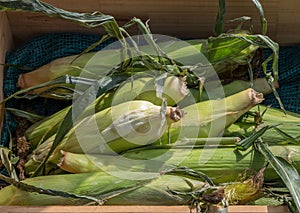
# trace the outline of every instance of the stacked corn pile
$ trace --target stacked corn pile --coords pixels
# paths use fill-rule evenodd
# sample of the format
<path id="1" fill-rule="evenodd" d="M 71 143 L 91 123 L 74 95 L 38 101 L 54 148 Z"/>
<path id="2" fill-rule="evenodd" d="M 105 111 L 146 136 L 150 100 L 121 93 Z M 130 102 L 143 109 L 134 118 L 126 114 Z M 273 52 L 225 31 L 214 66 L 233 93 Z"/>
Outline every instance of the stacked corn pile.
<path id="1" fill-rule="evenodd" d="M 2 148 L 1 161 L 10 173 L 10 177 L 0 176 L 9 185 L 0 190 L 0 205 L 7 205 L 103 205 L 190 205 L 203 212 L 211 205 L 218 205 L 225 208 L 229 205 L 259 202 L 267 205 L 287 203 L 299 207 L 298 195 L 300 162 L 299 153 L 299 115 L 259 105 L 263 100 L 263 94 L 276 93 L 278 45 L 264 35 L 255 35 L 245 32 L 226 33 L 204 40 L 181 41 L 172 39 L 168 41 L 157 41 L 150 32 L 149 28 L 138 19 L 134 18 L 125 26 L 119 27 L 114 19 L 105 16 L 104 26 L 108 33 L 99 43 L 110 37 L 117 37 L 120 48 L 106 49 L 96 52 L 89 52 L 93 46 L 81 54 L 58 59 L 31 72 L 21 75 L 18 82 L 20 91 L 6 99 L 25 97 L 35 98 L 39 96 L 57 99 L 72 99 L 73 104 L 51 116 L 43 119 L 26 112 L 10 109 L 20 116 L 28 118 L 33 123 L 25 132 L 22 139 L 29 143 L 29 153 L 17 175 L 14 166 L 13 150 Z M 129 35 L 125 29 L 136 24 L 144 34 L 137 39 Z M 263 48 L 273 49 L 273 54 L 264 61 L 261 54 Z M 257 78 L 261 67 L 267 77 Z M 267 63 L 273 60 L 271 72 L 267 69 Z M 254 3 L 263 15 L 259 2 Z M 143 45 L 137 45 L 141 38 L 145 40 Z M 272 184 L 276 183 L 282 188 L 276 188 Z"/>

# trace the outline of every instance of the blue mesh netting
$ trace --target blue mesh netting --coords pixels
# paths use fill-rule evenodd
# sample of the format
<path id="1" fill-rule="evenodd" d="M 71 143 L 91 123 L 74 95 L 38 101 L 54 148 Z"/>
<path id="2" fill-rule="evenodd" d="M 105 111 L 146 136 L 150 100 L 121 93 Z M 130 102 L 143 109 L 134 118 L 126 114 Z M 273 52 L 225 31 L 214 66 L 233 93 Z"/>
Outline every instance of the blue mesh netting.
<path id="1" fill-rule="evenodd" d="M 277 90 L 282 101 L 286 109 L 286 110 L 298 113 L 300 113 L 300 46 L 296 45 L 298 46 L 281 47 L 279 53 L 279 86 L 280 86 Z M 275 98 L 273 94 L 269 94 L 265 98 L 264 104 L 269 105 L 271 104 L 274 107 L 279 108 L 279 105 Z M 270 52 L 266 50 L 266 55 L 270 54 Z"/>
<path id="2" fill-rule="evenodd" d="M 29 41 L 13 52 L 7 55 L 7 59 L 6 63 L 35 68 L 48 63 L 55 59 L 69 55 L 77 54 L 81 52 L 90 45 L 100 39 L 100 36 L 71 33 L 65 33 L 61 34 L 52 34 L 35 38 Z M 300 87 L 299 83 L 300 77 L 300 46 L 294 46 L 292 47 L 282 47 L 280 50 L 279 71 L 280 69 L 279 80 L 280 87 L 278 90 L 280 96 L 287 110 L 300 113 Z M 6 106 L 16 108 L 25 107 L 36 113 L 47 115 L 54 113 L 63 107 L 68 103 L 61 101 L 58 102 L 50 99 L 38 99 L 28 100 L 14 100 L 7 102 Z M 4 91 L 6 97 L 17 91 L 16 84 L 19 74 L 26 71 L 13 67 L 9 67 L 5 74 L 4 83 Z M 12 116 L 8 111 L 5 116 L 4 125 L 2 132 L 1 145 L 4 146 L 8 145 L 10 132 L 12 132 L 16 129 L 17 125 Z M 279 107 L 278 104 L 273 95 L 267 95 L 264 104 L 271 104 L 275 107 Z M 98 46 L 95 50 L 99 50 L 112 41 L 109 41 Z M 266 55 L 271 52 L 266 51 Z"/>

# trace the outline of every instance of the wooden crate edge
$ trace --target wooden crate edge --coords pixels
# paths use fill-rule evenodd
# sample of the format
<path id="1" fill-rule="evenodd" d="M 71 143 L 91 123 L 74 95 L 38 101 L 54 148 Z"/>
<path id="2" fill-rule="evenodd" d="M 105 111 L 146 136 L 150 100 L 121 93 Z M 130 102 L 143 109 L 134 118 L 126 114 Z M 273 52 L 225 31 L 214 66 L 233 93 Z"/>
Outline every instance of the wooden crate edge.
<path id="1" fill-rule="evenodd" d="M 165 213 L 173 213 L 190 212 L 189 206 L 36 206 L 32 207 L 22 206 L 0 206 L 0 212 L 5 213 L 15 213 L 19 212 L 28 213 L 36 213 L 40 212 L 49 213 L 55 213 L 62 212 L 67 213 L 76 212 L 80 213 L 81 212 L 91 212 L 96 213 L 100 212 L 105 213 L 128 213 L 130 212 L 135 213 L 139 212 L 146 213 L 152 213 L 156 212 Z M 286 206 L 253 206 L 245 205 L 243 206 L 230 206 L 228 210 L 229 213 L 249 213 L 253 212 L 268 213 L 279 213 L 290 212 Z"/>

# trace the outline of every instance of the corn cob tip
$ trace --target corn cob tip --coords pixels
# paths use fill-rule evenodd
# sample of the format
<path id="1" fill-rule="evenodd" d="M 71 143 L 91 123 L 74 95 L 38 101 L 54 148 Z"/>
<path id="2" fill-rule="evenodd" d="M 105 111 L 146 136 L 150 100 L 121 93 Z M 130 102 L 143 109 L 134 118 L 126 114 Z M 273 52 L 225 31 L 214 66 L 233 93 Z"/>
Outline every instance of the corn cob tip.
<path id="1" fill-rule="evenodd" d="M 182 111 L 179 107 L 169 107 L 167 110 L 167 114 L 166 112 L 168 120 L 171 123 L 177 122 L 183 118 L 185 113 L 184 113 L 183 109 Z"/>
<path id="2" fill-rule="evenodd" d="M 235 143 L 237 143 L 242 140 L 241 139 L 240 137 L 235 137 L 234 140 Z"/>
<path id="3" fill-rule="evenodd" d="M 263 93 L 256 92 L 254 89 L 247 89 L 250 90 L 249 94 L 250 96 L 251 104 L 256 105 L 260 103 L 264 100 L 263 95 Z"/>

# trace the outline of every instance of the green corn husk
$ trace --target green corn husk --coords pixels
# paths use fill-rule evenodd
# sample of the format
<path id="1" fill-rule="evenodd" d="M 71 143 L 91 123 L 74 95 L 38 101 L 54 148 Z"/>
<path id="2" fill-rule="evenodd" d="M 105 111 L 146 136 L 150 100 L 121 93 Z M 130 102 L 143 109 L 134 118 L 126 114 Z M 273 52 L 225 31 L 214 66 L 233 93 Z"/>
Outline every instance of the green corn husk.
<path id="1" fill-rule="evenodd" d="M 58 166 L 64 170 L 73 173 L 80 173 L 100 171 L 114 172 L 121 171 L 129 171 L 152 172 L 157 171 L 162 168 L 167 168 L 173 165 L 180 166 L 186 166 L 196 171 L 203 172 L 217 183 L 236 182 L 242 174 L 247 171 L 254 172 L 265 166 L 266 161 L 262 155 L 257 151 L 253 149 L 248 151 L 237 151 L 233 146 L 225 147 L 210 146 L 206 143 L 206 147 L 189 146 L 179 147 L 174 147 L 174 149 L 155 147 L 129 151 L 122 154 L 122 158 L 106 155 L 76 154 L 62 151 L 63 156 Z M 296 169 L 300 169 L 300 157 L 299 153 L 300 147 L 291 145 L 287 146 L 274 146 L 269 147 L 272 152 L 277 156 L 288 160 L 293 163 Z M 280 182 L 280 178 L 272 168 L 268 167 L 264 172 L 265 182 Z"/>
<path id="2" fill-rule="evenodd" d="M 88 78 L 96 79 L 107 74 L 107 70 L 111 68 L 121 62 L 121 49 L 106 49 L 96 52 L 91 52 L 78 55 L 67 56 L 54 60 L 48 64 L 42 66 L 33 71 L 20 75 L 18 82 L 18 87 L 21 89 L 25 89 L 43 83 L 53 80 L 59 77 L 67 74 L 71 76 L 80 76 Z M 183 57 L 188 57 L 194 55 L 197 49 L 199 49 L 199 45 L 202 46 L 202 40 L 198 45 L 198 42 L 186 50 L 185 51 L 186 47 L 182 48 L 183 42 L 179 40 L 178 44 L 174 44 L 170 47 L 180 48 L 184 51 L 178 52 L 170 49 L 169 42 L 160 45 L 167 45 L 168 51 L 171 51 L 170 55 L 175 60 L 179 60 Z M 141 50 L 143 50 L 150 54 L 155 52 L 147 45 L 145 46 L 141 46 Z M 131 69 L 135 70 L 134 68 Z"/>
<path id="3" fill-rule="evenodd" d="M 33 164 L 35 168 L 46 156 L 51 147 L 53 142 L 56 135 L 55 134 L 50 136 L 45 142 L 40 144 L 32 153 L 29 157 L 29 162 L 27 162 L 27 167 L 26 165 L 27 170 L 32 167 L 32 163 Z M 126 112 L 130 110 L 134 110 L 142 107 L 146 108 L 152 106 L 153 106 L 153 104 L 149 102 L 141 101 L 137 101 L 136 100 L 135 105 L 127 103 L 123 103 L 119 109 L 115 110 L 114 111 L 115 115 L 119 115 L 120 116 Z M 100 128 L 102 130 L 109 126 L 112 122 L 111 112 L 111 108 L 107 108 L 103 110 L 97 113 L 97 115 L 104 119 L 101 119 Z M 78 146 L 72 148 L 74 152 L 74 149 L 81 150 L 81 149 L 76 139 L 77 145 Z M 70 134 L 65 136 L 67 139 L 70 135 L 74 134 L 74 137 L 76 137 L 73 129 Z M 78 120 L 81 121 L 85 118 L 84 117 Z M 43 129 L 44 124 L 42 122 L 41 125 Z M 88 116 L 85 120 L 89 120 Z M 35 129 L 33 129 L 33 134 L 35 131 Z M 131 108 L 128 108 L 128 104 L 129 106 Z M 90 108 L 93 109 L 93 107 Z"/>
<path id="4" fill-rule="evenodd" d="M 74 76 L 80 76 L 85 78 L 96 79 L 101 76 L 105 76 L 108 71 L 106 70 L 114 65 L 116 61 L 120 61 L 120 50 L 107 50 L 104 52 L 93 52 L 77 55 L 68 56 L 54 60 L 48 64 L 44 65 L 37 69 L 33 71 L 20 75 L 18 81 L 18 86 L 20 89 L 24 89 L 28 88 L 44 83 L 48 82 L 57 78 L 61 76 L 67 75 Z M 31 93 L 40 93 L 52 87 L 51 85 L 47 87 L 33 90 Z M 96 60 L 92 58 L 97 56 L 97 58 L 102 60 Z M 72 85 L 65 84 L 63 85 L 73 87 Z M 53 96 L 46 96 L 47 97 L 53 98 Z"/>
<path id="5" fill-rule="evenodd" d="M 124 152 L 124 157 L 141 160 L 148 159 L 158 160 L 163 163 L 176 165 L 180 160 L 184 160 L 178 165 L 183 166 L 187 166 L 193 170 L 203 172 L 211 178 L 217 183 L 226 182 L 232 182 L 238 180 L 238 177 L 248 171 L 256 171 L 265 166 L 266 162 L 263 156 L 257 151 L 253 149 L 246 151 L 238 151 L 231 147 L 228 148 L 224 147 L 218 148 L 214 147 L 210 148 L 208 144 L 208 147 L 191 149 L 178 149 L 178 148 L 170 150 L 162 149 L 149 149 Z M 296 169 L 300 170 L 300 158 L 299 151 L 300 147 L 292 145 L 286 146 L 274 146 L 269 147 L 272 152 L 273 153 L 293 163 Z M 268 167 L 265 172 L 265 181 L 272 182 L 280 181 L 280 178 L 273 169 Z"/>
<path id="6" fill-rule="evenodd" d="M 87 196 L 95 198 L 101 201 L 106 198 L 105 194 L 112 195 L 115 193 L 120 195 L 107 199 L 105 204 L 116 205 L 137 205 L 141 204 L 146 205 L 181 205 L 188 204 L 189 197 L 185 196 L 174 195 L 168 192 L 169 188 L 175 190 L 180 191 L 184 193 L 191 192 L 196 188 L 201 188 L 204 184 L 203 182 L 173 175 L 166 175 L 158 176 L 157 174 L 149 173 L 149 177 L 153 176 L 155 178 L 151 180 L 128 180 L 113 176 L 102 172 L 96 173 L 74 174 L 63 175 L 43 176 L 42 177 L 30 178 L 22 182 L 42 188 L 47 189 L 57 190 L 83 196 Z M 42 195 L 42 194 L 26 192 L 16 188 L 13 186 L 9 186 L 0 190 L 0 205 L 38 205 L 68 205 L 85 205 L 90 203 L 92 201 L 82 199 L 68 198 L 57 196 Z M 139 187 L 139 185 L 144 185 L 143 187 Z M 130 191 L 131 188 L 136 189 Z M 147 173 L 143 175 L 146 177 Z M 191 188 L 190 182 L 193 186 Z"/>
<path id="7" fill-rule="evenodd" d="M 166 144 L 167 143 L 173 143 L 184 138 L 192 138 L 219 137 L 223 134 L 224 130 L 236 121 L 241 116 L 248 111 L 253 107 L 263 101 L 263 95 L 254 91 L 253 89 L 248 89 L 243 91 L 219 100 L 214 100 L 206 101 L 194 104 L 183 108 L 183 111 L 186 113 L 183 119 L 179 122 L 172 124 L 168 132 L 161 138 L 160 143 Z"/>
<path id="8" fill-rule="evenodd" d="M 61 122 L 64 118 L 67 112 L 70 108 L 71 107 L 67 107 L 50 116 L 45 118 L 40 121 L 35 123 L 28 128 L 25 133 L 26 139 L 30 142 L 30 146 L 31 150 L 33 150 L 40 144 L 47 140 L 54 135 L 55 135 L 58 128 Z"/>
<path id="9" fill-rule="evenodd" d="M 173 76 L 169 76 L 165 78 L 165 80 L 162 89 L 162 96 L 160 99 L 157 94 L 158 89 L 156 87 L 156 77 L 148 77 L 138 78 L 132 81 L 132 80 L 128 81 L 124 83 L 116 90 L 112 96 L 111 104 L 116 105 L 127 101 L 134 100 L 145 100 L 150 102 L 156 105 L 162 105 L 162 97 L 166 100 L 168 105 L 171 106 L 175 105 L 179 102 L 186 96 L 188 95 L 188 88 L 187 90 L 185 79 L 180 77 Z"/>
<path id="10" fill-rule="evenodd" d="M 160 138 L 165 131 L 168 125 L 173 122 L 177 122 L 182 118 L 183 114 L 181 110 L 175 107 L 167 107 L 164 109 L 149 102 L 145 101 L 130 101 L 108 108 L 99 112 L 94 115 L 84 118 L 66 135 L 64 140 L 60 144 L 50 159 L 50 161 L 58 161 L 61 155 L 60 155 L 59 149 L 71 150 L 74 152 L 107 153 L 118 153 L 133 148 L 149 144 Z M 30 159 L 26 164 L 26 170 L 31 171 L 45 158 L 52 145 L 55 136 L 53 136 L 36 148 L 30 157 Z M 80 134 L 81 145 L 77 142 Z M 81 144 L 83 140 L 85 143 Z"/>
<path id="11" fill-rule="evenodd" d="M 164 115 L 162 107 L 154 105 L 152 103 L 145 101 L 130 101 L 106 109 L 99 112 L 94 115 L 85 118 L 78 123 L 75 127 L 75 131 L 71 131 L 66 137 L 59 147 L 70 148 L 74 150 L 80 151 L 81 148 L 73 146 L 79 142 L 77 142 L 78 134 L 83 134 L 85 141 L 89 141 L 89 144 L 84 151 L 110 153 L 110 151 L 103 147 L 105 150 L 100 151 L 99 148 L 101 142 L 91 141 L 94 139 L 100 139 L 94 136 L 98 131 L 103 138 L 103 142 L 109 144 L 110 148 L 116 152 L 120 152 L 128 149 L 131 147 L 141 146 L 153 142 L 153 140 L 157 140 L 165 131 L 168 124 L 179 121 L 183 117 L 183 112 L 179 109 L 175 107 L 166 107 Z M 137 144 L 126 143 L 126 139 L 130 139 Z M 93 122 L 97 122 L 96 129 L 93 129 Z M 97 146 L 98 150 L 94 150 Z"/>

